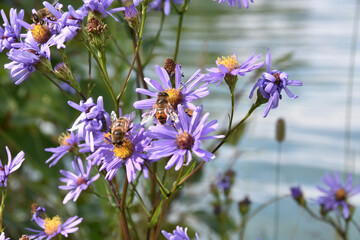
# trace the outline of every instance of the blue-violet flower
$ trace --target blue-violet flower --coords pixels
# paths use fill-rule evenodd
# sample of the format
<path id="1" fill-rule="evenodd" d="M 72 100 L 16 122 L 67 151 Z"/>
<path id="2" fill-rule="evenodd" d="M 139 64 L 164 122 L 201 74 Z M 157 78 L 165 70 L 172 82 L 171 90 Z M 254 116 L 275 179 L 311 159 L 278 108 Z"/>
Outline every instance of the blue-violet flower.
<path id="1" fill-rule="evenodd" d="M 175 230 L 174 230 L 172 234 L 167 232 L 163 230 L 162 229 L 162 233 L 167 240 L 191 240 L 188 235 L 187 232 L 188 228 L 186 226 L 184 230 L 182 227 L 178 226 L 177 226 Z M 199 237 L 197 233 L 194 235 L 196 236 L 196 240 L 199 240 Z"/>
<path id="2" fill-rule="evenodd" d="M 11 154 L 11 153 L 8 147 L 6 145 L 5 149 L 6 148 L 8 159 L 8 163 L 5 165 L 4 166 L 0 160 L 0 187 L 4 187 L 7 188 L 7 179 L 9 175 L 18 169 L 19 169 L 22 163 L 25 159 L 24 156 L 24 152 L 22 151 L 17 154 L 13 160 Z"/>

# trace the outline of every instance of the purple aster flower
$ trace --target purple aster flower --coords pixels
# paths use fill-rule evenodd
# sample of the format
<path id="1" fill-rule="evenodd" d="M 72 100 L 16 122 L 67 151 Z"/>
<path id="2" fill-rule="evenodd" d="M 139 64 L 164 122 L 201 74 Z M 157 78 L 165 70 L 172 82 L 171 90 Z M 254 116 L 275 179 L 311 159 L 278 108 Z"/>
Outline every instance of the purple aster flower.
<path id="1" fill-rule="evenodd" d="M 316 187 L 322 192 L 326 195 L 320 197 L 315 201 L 319 204 L 325 206 L 325 211 L 334 210 L 338 211 L 339 209 L 342 210 L 343 216 L 348 220 L 350 213 L 348 199 L 353 196 L 360 192 L 360 184 L 356 185 L 357 186 L 352 186 L 353 182 L 353 175 L 349 174 L 346 184 L 343 186 L 341 183 L 340 178 L 338 172 L 335 172 L 333 178 L 330 174 L 326 174 L 322 179 L 322 180 L 329 189 L 326 189 L 322 187 Z"/>
<path id="2" fill-rule="evenodd" d="M 5 235 L 5 234 L 3 231 L 0 236 L 0 240 L 10 240 L 10 238 L 6 238 Z"/>
<path id="3" fill-rule="evenodd" d="M 5 165 L 4 166 L 0 160 L 0 187 L 4 187 L 7 188 L 7 179 L 9 175 L 18 169 L 19 169 L 22 163 L 25 159 L 24 156 L 24 152 L 22 151 L 17 154 L 13 160 L 11 154 L 11 153 L 8 147 L 6 145 L 5 149 L 6 148 L 8 159 L 8 163 Z"/>
<path id="4" fill-rule="evenodd" d="M 114 8 L 110 10 L 107 10 L 108 8 L 114 0 L 83 0 L 84 3 L 82 7 L 81 8 L 84 12 L 88 13 L 88 11 L 96 12 L 102 15 L 102 17 L 107 17 L 107 15 L 109 15 L 115 19 L 117 21 L 119 20 L 111 13 L 113 13 L 126 10 L 123 8 L 125 7 Z"/>
<path id="5" fill-rule="evenodd" d="M 249 7 L 249 0 L 223 0 L 219 0 L 219 4 L 222 4 L 228 2 L 229 7 L 235 7 L 237 4 L 240 9 L 241 7 L 241 1 L 246 9 L 247 8 Z M 252 2 L 253 4 L 253 0 L 250 0 Z M 214 0 L 212 1 L 216 1 L 218 0 Z"/>
<path id="6" fill-rule="evenodd" d="M 133 127 L 130 131 L 126 132 L 121 145 L 112 145 L 112 137 L 109 133 L 103 144 L 103 145 L 97 149 L 94 153 L 86 159 L 92 159 L 92 164 L 102 164 L 100 171 L 105 169 L 107 172 L 105 178 L 111 180 L 119 169 L 124 166 L 126 170 L 127 178 L 129 182 L 136 178 L 136 170 L 141 171 L 144 161 L 148 158 L 145 152 L 145 148 L 149 143 L 151 139 L 146 138 L 144 134 L 145 130 L 143 127 L 139 129 L 140 125 L 138 125 Z M 144 167 L 144 176 L 147 177 L 147 172 Z"/>
<path id="7" fill-rule="evenodd" d="M 252 98 L 254 92 L 257 87 L 264 98 L 268 100 L 267 106 L 266 106 L 263 117 L 267 116 L 271 108 L 277 108 L 280 99 L 282 99 L 281 91 L 284 89 L 287 95 L 293 100 L 299 96 L 293 94 L 286 86 L 302 86 L 302 82 L 295 80 L 289 80 L 287 72 L 281 72 L 277 70 L 271 70 L 271 53 L 269 48 L 266 58 L 267 72 L 263 72 L 263 78 L 259 78 L 257 82 L 252 89 L 249 97 Z"/>
<path id="8" fill-rule="evenodd" d="M 69 234 L 78 231 L 78 227 L 76 227 L 77 225 L 81 223 L 83 219 L 78 217 L 78 216 L 71 217 L 67 219 L 63 224 L 59 216 L 56 216 L 52 218 L 45 218 L 42 223 L 38 224 L 43 230 L 38 230 L 26 228 L 26 229 L 35 233 L 34 235 L 30 235 L 29 237 L 30 239 L 41 240 L 45 238 L 48 240 L 55 238 L 57 236 L 62 235 L 66 237 L 67 238 Z"/>
<path id="9" fill-rule="evenodd" d="M 42 62 L 45 66 L 47 63 L 51 65 L 49 61 L 50 57 L 50 51 L 49 44 L 42 44 L 39 48 L 39 44 L 35 40 L 30 31 L 29 31 L 26 36 L 25 40 L 22 42 L 12 44 L 12 49 L 7 53 L 8 57 L 12 62 L 4 65 L 5 69 L 10 69 L 11 77 L 15 80 L 15 84 L 18 85 L 29 77 L 31 73 L 35 71 L 39 66 Z"/>
<path id="10" fill-rule="evenodd" d="M 216 60 L 217 68 L 210 68 L 206 70 L 210 72 L 206 75 L 206 79 L 211 83 L 219 82 L 217 83 L 217 87 L 226 76 L 235 76 L 239 75 L 241 76 L 245 76 L 245 73 L 250 72 L 254 70 L 263 66 L 264 62 L 255 63 L 257 62 L 261 56 L 261 54 L 255 56 L 255 52 L 245 61 L 240 65 L 239 64 L 237 58 L 237 54 L 235 53 L 231 56 L 219 58 Z"/>
<path id="11" fill-rule="evenodd" d="M 92 169 L 91 161 L 88 160 L 86 171 L 82 162 L 81 158 L 78 158 L 76 164 L 76 157 L 75 159 L 72 163 L 73 168 L 75 172 L 75 174 L 68 171 L 62 170 L 60 170 L 60 173 L 66 178 L 60 178 L 60 181 L 66 183 L 66 185 L 60 186 L 59 185 L 59 189 L 66 190 L 70 190 L 70 191 L 65 197 L 62 204 L 66 204 L 69 200 L 73 199 L 74 203 L 77 200 L 80 195 L 82 191 L 84 191 L 95 181 L 101 176 L 98 172 L 95 176 L 91 177 L 90 178 L 91 167 Z"/>
<path id="12" fill-rule="evenodd" d="M 171 5 L 170 0 L 154 0 L 150 3 L 149 8 L 149 10 L 153 10 L 162 11 L 162 9 L 165 15 L 169 15 L 171 10 Z M 181 4 L 185 1 L 183 0 L 173 0 L 173 3 L 176 4 Z"/>
<path id="13" fill-rule="evenodd" d="M 202 82 L 204 76 L 203 74 L 199 74 L 201 70 L 199 69 L 184 83 L 181 82 L 182 75 L 179 64 L 175 66 L 175 88 L 172 86 L 168 72 L 163 68 L 157 65 L 155 68 L 158 75 L 162 84 L 160 84 L 156 81 L 148 78 L 144 78 L 148 85 L 152 87 L 156 91 L 151 91 L 146 89 L 138 88 L 137 87 L 136 92 L 152 97 L 153 98 L 137 101 L 132 105 L 137 109 L 151 109 L 156 102 L 159 92 L 165 91 L 169 96 L 169 102 L 175 111 L 179 103 L 185 108 L 189 108 L 195 111 L 196 107 L 194 104 L 190 103 L 195 100 L 209 95 L 209 91 L 206 83 L 194 90 L 197 85 Z"/>
<path id="14" fill-rule="evenodd" d="M 162 233 L 167 240 L 191 240 L 188 235 L 187 232 L 188 228 L 186 227 L 185 226 L 185 231 L 182 227 L 178 226 L 177 225 L 176 230 L 174 230 L 172 234 L 167 232 L 163 230 L 162 229 Z M 194 235 L 196 236 L 196 240 L 199 240 L 199 237 L 197 233 Z"/>
<path id="15" fill-rule="evenodd" d="M 104 110 L 103 103 L 103 99 L 100 95 L 97 100 L 97 104 L 94 103 L 92 98 L 90 97 L 86 102 L 80 101 L 80 104 L 77 104 L 71 101 L 68 101 L 68 104 L 72 107 L 81 112 L 80 116 L 76 119 L 73 125 L 69 131 L 77 131 L 77 134 L 81 141 L 83 138 L 90 147 L 90 151 L 95 151 L 94 144 L 97 138 L 103 138 L 103 132 L 108 132 L 111 122 L 110 115 Z"/>
<path id="16" fill-rule="evenodd" d="M 5 14 L 4 10 L 1 9 L 1 14 L 4 22 L 3 27 L 4 25 L 4 30 L 0 25 L 0 52 L 1 52 L 5 49 L 12 49 L 11 44 L 19 41 L 20 34 L 22 26 L 18 23 L 17 19 L 23 20 L 24 14 L 24 10 L 20 10 L 18 15 L 16 9 L 11 8 L 10 11 L 9 22 Z"/>
<path id="17" fill-rule="evenodd" d="M 303 196 L 303 193 L 300 187 L 292 187 L 290 188 L 291 192 L 291 196 L 295 199 L 298 199 Z"/>
<path id="18" fill-rule="evenodd" d="M 205 136 L 217 129 L 218 125 L 217 120 L 213 120 L 208 123 L 205 123 L 210 113 L 206 113 L 202 118 L 202 106 L 197 108 L 193 113 L 192 117 L 189 117 L 185 112 L 182 106 L 178 104 L 179 122 L 175 124 L 175 128 L 169 125 L 162 125 L 150 126 L 147 136 L 151 138 L 158 139 L 157 141 L 152 141 L 148 151 L 149 159 L 156 161 L 163 157 L 171 156 L 171 157 L 164 169 L 169 169 L 175 165 L 175 171 L 179 170 L 183 164 L 185 156 L 187 156 L 187 160 L 185 164 L 187 165 L 191 162 L 193 153 L 204 161 L 208 161 L 215 158 L 215 155 L 207 151 L 200 148 L 201 141 L 210 139 L 223 138 L 225 135 L 211 136 Z"/>
<path id="19" fill-rule="evenodd" d="M 66 153 L 71 152 L 77 149 L 79 143 L 78 136 L 72 132 L 70 133 L 63 133 L 58 139 L 60 146 L 55 148 L 46 148 L 45 151 L 50 152 L 54 153 L 53 154 L 47 161 L 46 159 L 46 163 L 50 163 L 49 168 L 55 165 Z"/>
<path id="20" fill-rule="evenodd" d="M 135 5 L 130 5 L 129 7 L 125 7 L 125 18 L 128 19 L 134 19 L 138 18 L 139 14 L 138 10 L 136 9 Z"/>
<path id="21" fill-rule="evenodd" d="M 217 186 L 225 191 L 229 189 L 231 186 L 232 185 L 235 174 L 235 172 L 230 169 L 229 169 L 223 174 L 219 174 L 218 179 Z"/>
<path id="22" fill-rule="evenodd" d="M 77 34 L 78 30 L 81 29 L 81 25 L 83 18 L 88 14 L 81 10 L 76 10 L 69 4 L 67 13 L 60 10 L 62 5 L 60 6 L 54 6 L 49 3 L 45 1 L 43 4 L 54 16 L 55 18 L 54 20 L 50 19 L 45 19 L 46 22 L 49 23 L 53 36 L 51 39 L 51 44 L 56 45 L 58 49 L 65 47 L 64 43 L 69 41 L 74 38 Z"/>

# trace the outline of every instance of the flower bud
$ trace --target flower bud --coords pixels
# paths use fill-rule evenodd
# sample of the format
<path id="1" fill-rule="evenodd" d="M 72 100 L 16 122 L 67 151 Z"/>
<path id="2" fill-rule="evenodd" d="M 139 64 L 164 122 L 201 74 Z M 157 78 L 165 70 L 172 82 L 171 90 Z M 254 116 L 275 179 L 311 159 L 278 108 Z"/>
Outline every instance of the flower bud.
<path id="1" fill-rule="evenodd" d="M 243 217 L 246 216 L 249 211 L 251 206 L 251 202 L 248 196 L 245 197 L 245 198 L 238 203 L 238 208 L 240 213 Z"/>
<path id="2" fill-rule="evenodd" d="M 300 187 L 291 187 L 290 190 L 291 190 L 291 194 L 293 198 L 300 206 L 304 206 L 306 205 L 306 201 L 303 194 L 302 189 L 301 191 Z"/>
<path id="3" fill-rule="evenodd" d="M 70 70 L 67 65 L 63 62 L 56 64 L 54 68 L 54 71 L 58 78 L 59 77 L 61 79 L 68 80 L 72 80 L 72 74 Z"/>
<path id="4" fill-rule="evenodd" d="M 125 19 L 128 23 L 131 28 L 134 29 L 135 33 L 138 33 L 140 25 L 140 18 L 139 13 L 134 5 L 130 5 L 129 7 L 125 7 Z"/>

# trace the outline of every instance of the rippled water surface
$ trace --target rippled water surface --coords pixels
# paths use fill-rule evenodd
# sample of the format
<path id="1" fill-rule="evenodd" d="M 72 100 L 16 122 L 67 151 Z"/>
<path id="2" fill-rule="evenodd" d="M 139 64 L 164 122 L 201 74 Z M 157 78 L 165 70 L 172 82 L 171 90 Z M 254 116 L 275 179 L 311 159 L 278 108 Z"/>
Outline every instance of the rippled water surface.
<path id="1" fill-rule="evenodd" d="M 344 151 L 346 99 L 351 43 L 356 0 L 343 1 L 329 0 L 306 1 L 302 0 L 276 0 L 272 1 L 258 0 L 247 10 L 231 9 L 224 5 L 219 6 L 214 1 L 194 0 L 189 12 L 185 17 L 184 28 L 181 38 L 179 61 L 183 66 L 183 71 L 187 76 L 198 67 L 213 67 L 217 56 L 227 56 L 237 51 L 240 61 L 244 60 L 256 50 L 264 55 L 269 47 L 275 60 L 291 52 L 292 58 L 284 64 L 272 67 L 287 71 L 291 79 L 303 81 L 303 87 L 291 87 L 292 92 L 299 95 L 299 99 L 291 100 L 285 95 L 278 108 L 271 111 L 267 118 L 262 118 L 264 106 L 257 110 L 251 118 L 242 141 L 235 147 L 225 147 L 218 155 L 217 159 L 207 165 L 204 177 L 209 180 L 191 188 L 187 193 L 202 196 L 210 196 L 209 191 L 210 181 L 214 181 L 220 169 L 230 168 L 236 171 L 236 186 L 232 193 L 235 200 L 240 200 L 248 193 L 255 205 L 266 201 L 274 196 L 274 177 L 278 146 L 274 140 L 275 122 L 280 117 L 285 119 L 287 128 L 286 139 L 282 146 L 281 163 L 281 181 L 280 192 L 285 194 L 289 192 L 289 186 L 302 185 L 307 197 L 314 198 L 319 195 L 315 186 L 320 184 L 320 178 L 327 172 L 340 171 L 342 174 L 345 168 Z M 291 199 L 281 200 L 280 239 L 334 239 L 334 234 L 327 225 L 317 222 L 301 211 Z M 360 147 L 360 93 L 359 75 L 360 51 L 356 51 L 356 58 L 351 125 L 351 158 L 347 160 L 351 170 L 357 173 L 355 180 L 360 181 L 358 164 Z M 271 205 L 250 223 L 246 239 L 272 239 L 274 209 Z M 227 87 L 222 84 L 222 88 L 211 87 L 213 97 L 206 98 L 205 108 L 212 113 L 212 117 L 219 119 L 225 124 L 230 105 Z M 162 35 L 164 45 L 157 50 L 162 58 L 173 48 L 177 21 L 175 17 L 166 21 Z M 252 86 L 243 84 L 251 77 L 239 81 L 238 89 L 244 88 L 244 94 L 236 109 L 236 121 L 244 116 L 252 102 L 246 97 Z M 211 196 L 202 201 L 198 201 L 191 209 L 206 208 L 204 204 L 210 204 Z M 206 239 L 210 238 L 211 234 L 205 226 L 199 233 Z M 360 198 L 354 198 L 352 202 L 360 207 Z M 359 235 L 352 231 L 353 239 L 358 239 Z M 155 32 L 158 28 L 154 25 L 149 28 Z M 191 216 L 189 222 L 197 222 Z M 356 219 L 360 218 L 357 212 Z M 208 2 L 204 8 L 204 2 Z"/>

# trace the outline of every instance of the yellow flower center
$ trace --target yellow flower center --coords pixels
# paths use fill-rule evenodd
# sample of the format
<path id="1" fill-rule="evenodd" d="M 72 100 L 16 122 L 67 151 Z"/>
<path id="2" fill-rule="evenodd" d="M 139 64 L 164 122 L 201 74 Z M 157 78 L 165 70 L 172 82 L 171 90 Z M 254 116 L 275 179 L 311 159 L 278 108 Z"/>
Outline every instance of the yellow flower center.
<path id="1" fill-rule="evenodd" d="M 229 72 L 237 68 L 239 68 L 238 62 L 235 55 L 234 53 L 232 56 L 224 57 L 223 55 L 221 59 L 219 56 L 216 62 L 219 65 L 223 65 L 227 68 Z"/>
<path id="2" fill-rule="evenodd" d="M 57 232 L 59 225 L 61 225 L 61 221 L 59 216 L 56 216 L 51 219 L 50 218 L 46 218 L 44 221 L 44 224 L 45 230 L 44 230 L 47 235 L 51 235 Z"/>
<path id="3" fill-rule="evenodd" d="M 176 109 L 177 105 L 181 103 L 182 101 L 182 95 L 179 89 L 178 89 L 171 88 L 166 91 L 166 92 L 169 96 L 169 102 L 174 109 Z"/>
<path id="4" fill-rule="evenodd" d="M 58 137 L 58 141 L 60 145 L 65 146 L 69 146 L 71 145 L 67 140 L 71 138 L 71 136 L 69 132 L 65 132 L 67 133 L 63 133 Z"/>
<path id="5" fill-rule="evenodd" d="M 115 156 L 124 160 L 131 156 L 133 152 L 134 148 L 134 146 L 130 140 L 124 137 L 123 144 L 119 146 L 114 146 L 114 150 L 111 151 L 113 151 Z"/>
<path id="6" fill-rule="evenodd" d="M 31 32 L 36 42 L 40 43 L 44 43 L 47 42 L 51 35 L 50 29 L 48 26 L 37 23 L 36 25 L 32 25 L 33 29 L 32 28 Z"/>

